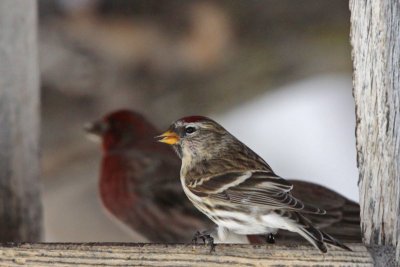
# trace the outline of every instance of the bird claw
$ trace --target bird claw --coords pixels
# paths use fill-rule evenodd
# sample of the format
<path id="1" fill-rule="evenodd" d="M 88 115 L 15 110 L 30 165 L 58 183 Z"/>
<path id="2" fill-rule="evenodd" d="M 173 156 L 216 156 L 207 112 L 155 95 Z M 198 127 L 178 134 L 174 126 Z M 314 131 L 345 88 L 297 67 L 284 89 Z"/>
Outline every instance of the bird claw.
<path id="1" fill-rule="evenodd" d="M 197 240 L 200 238 L 202 239 L 204 244 L 205 244 L 205 238 L 203 234 L 198 231 L 194 234 L 194 235 L 192 239 L 192 243 L 196 244 L 195 245 L 197 244 Z"/>
<path id="2" fill-rule="evenodd" d="M 197 244 L 197 240 L 200 238 L 202 239 L 204 244 L 206 244 L 206 240 L 210 247 L 210 253 L 215 252 L 215 248 L 214 239 L 209 233 L 209 231 L 205 231 L 200 233 L 198 230 L 194 235 L 192 239 L 192 241 L 195 245 Z"/>
<path id="3" fill-rule="evenodd" d="M 275 242 L 275 238 L 273 234 L 271 233 L 269 233 L 266 237 L 266 241 L 271 244 L 274 244 Z"/>

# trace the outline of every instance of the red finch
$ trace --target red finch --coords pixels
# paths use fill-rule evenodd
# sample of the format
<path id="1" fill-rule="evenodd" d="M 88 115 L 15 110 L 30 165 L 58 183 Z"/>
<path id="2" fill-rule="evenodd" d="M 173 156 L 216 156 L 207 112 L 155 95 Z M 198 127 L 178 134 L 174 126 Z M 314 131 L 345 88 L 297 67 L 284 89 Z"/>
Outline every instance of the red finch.
<path id="1" fill-rule="evenodd" d="M 180 119 L 173 123 L 166 132 L 159 136 L 161 142 L 172 145 L 182 162 L 180 174 L 180 178 L 183 189 L 190 201 L 203 213 L 219 226 L 217 228 L 199 233 L 195 237 L 206 238 L 211 245 L 211 251 L 214 247 L 211 235 L 216 231 L 219 239 L 223 241 L 229 232 L 241 235 L 261 235 L 269 233 L 274 233 L 279 229 L 284 229 L 299 234 L 322 252 L 327 252 L 327 244 L 350 250 L 349 248 L 326 233 L 315 228 L 303 214 L 325 214 L 324 210 L 304 203 L 290 193 L 293 187 L 291 183 L 275 174 L 267 163 L 253 151 L 233 136 L 215 121 L 202 116 L 193 116 Z"/>
<path id="2" fill-rule="evenodd" d="M 210 223 L 205 216 L 196 210 L 186 198 L 178 181 L 180 162 L 169 148 L 154 141 L 154 136 L 159 132 L 146 119 L 137 113 L 126 110 L 120 110 L 107 115 L 101 120 L 85 127 L 88 133 L 101 137 L 102 141 L 103 155 L 99 185 L 100 196 L 102 203 L 107 211 L 134 230 L 144 235 L 149 241 L 158 242 L 183 242 L 199 228 L 210 227 Z"/>

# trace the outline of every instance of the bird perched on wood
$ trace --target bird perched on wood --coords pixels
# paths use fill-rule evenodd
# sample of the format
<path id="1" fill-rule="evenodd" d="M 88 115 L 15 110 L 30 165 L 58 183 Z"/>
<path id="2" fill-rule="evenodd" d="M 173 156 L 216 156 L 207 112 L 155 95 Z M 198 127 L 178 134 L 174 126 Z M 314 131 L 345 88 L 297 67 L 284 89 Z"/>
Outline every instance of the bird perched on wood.
<path id="1" fill-rule="evenodd" d="M 139 113 L 128 110 L 119 110 L 106 115 L 100 120 L 89 124 L 85 127 L 87 132 L 102 142 L 103 154 L 99 184 L 100 198 L 107 211 L 135 231 L 144 235 L 151 242 L 183 242 L 188 240 L 195 230 L 211 227 L 212 223 L 191 204 L 183 192 L 179 179 L 180 161 L 176 154 L 169 148 L 154 141 L 153 135 L 160 132 Z M 319 228 L 324 229 L 329 233 L 350 241 L 360 241 L 359 212 L 359 205 L 322 186 L 307 182 L 292 180 L 294 188 L 291 192 L 294 196 L 310 204 L 318 205 L 328 211 L 326 216 L 314 216 L 313 220 Z M 278 236 L 279 240 L 291 242 L 300 240 L 295 236 L 286 231 L 281 231 Z M 168 220 L 158 225 L 148 218 L 166 217 L 164 213 L 168 213 Z M 251 243 L 264 243 L 266 238 L 255 236 L 248 236 Z M 247 242 L 246 237 L 241 240 L 229 240 L 235 242 Z M 159 192 L 171 192 L 166 195 L 159 195 Z M 155 207 L 144 212 L 146 206 Z M 169 223 L 170 218 L 173 223 Z"/>
<path id="2" fill-rule="evenodd" d="M 180 162 L 169 148 L 155 141 L 154 136 L 158 133 L 157 129 L 139 114 L 128 110 L 119 110 L 106 115 L 99 121 L 86 125 L 86 132 L 101 138 L 103 154 L 99 184 L 99 189 L 101 201 L 107 211 L 132 229 L 141 234 L 151 242 L 181 242 L 188 241 L 195 230 L 212 226 L 205 216 L 195 209 L 187 199 L 178 181 Z"/>
<path id="3" fill-rule="evenodd" d="M 210 235 L 215 232 L 220 240 L 224 240 L 225 236 L 230 232 L 242 235 L 261 235 L 269 233 L 274 233 L 279 229 L 284 229 L 299 234 L 322 252 L 327 252 L 327 243 L 350 251 L 348 247 L 328 234 L 314 227 L 311 222 L 302 214 L 326 214 L 325 210 L 302 202 L 290 193 L 293 188 L 291 183 L 275 174 L 271 168 L 263 159 L 214 121 L 202 116 L 190 116 L 175 121 L 166 132 L 160 135 L 160 142 L 172 145 L 177 154 L 181 159 L 180 179 L 184 191 L 194 206 L 212 220 L 219 227 L 196 234 L 195 238 L 207 238 L 213 250 L 213 239 Z"/>

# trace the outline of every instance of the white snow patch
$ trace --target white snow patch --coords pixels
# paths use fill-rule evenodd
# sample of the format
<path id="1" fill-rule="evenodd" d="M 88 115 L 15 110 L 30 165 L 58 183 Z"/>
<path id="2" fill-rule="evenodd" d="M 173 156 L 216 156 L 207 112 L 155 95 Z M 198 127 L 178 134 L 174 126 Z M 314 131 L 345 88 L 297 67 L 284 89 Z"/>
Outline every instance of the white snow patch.
<path id="1" fill-rule="evenodd" d="M 223 115 L 213 117 L 223 126 L 267 161 L 276 173 L 286 179 L 299 179 L 318 183 L 328 187 L 358 202 L 358 190 L 357 186 L 358 174 L 356 163 L 355 130 L 355 110 L 352 89 L 351 75 L 324 75 L 297 82 L 267 93 L 250 102 L 237 107 Z"/>

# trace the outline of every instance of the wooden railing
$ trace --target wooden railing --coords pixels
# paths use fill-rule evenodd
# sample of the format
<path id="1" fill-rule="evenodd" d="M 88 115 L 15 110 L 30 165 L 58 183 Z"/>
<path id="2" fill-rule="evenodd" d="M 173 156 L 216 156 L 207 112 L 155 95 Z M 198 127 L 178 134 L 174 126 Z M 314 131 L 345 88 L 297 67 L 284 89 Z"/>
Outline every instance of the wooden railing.
<path id="1" fill-rule="evenodd" d="M 0 247 L 0 266 L 19 266 L 24 265 L 47 266 L 76 266 L 80 265 L 87 266 L 272 266 L 373 266 L 373 260 L 363 244 L 350 244 L 352 252 L 334 248 L 330 248 L 329 253 L 323 254 L 313 247 L 309 245 L 246 245 L 220 244 L 216 246 L 216 251 L 211 253 L 208 245 L 174 244 L 150 244 L 124 243 L 36 243 L 32 244 L 27 243 L 23 244 L 8 244 Z"/>

